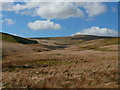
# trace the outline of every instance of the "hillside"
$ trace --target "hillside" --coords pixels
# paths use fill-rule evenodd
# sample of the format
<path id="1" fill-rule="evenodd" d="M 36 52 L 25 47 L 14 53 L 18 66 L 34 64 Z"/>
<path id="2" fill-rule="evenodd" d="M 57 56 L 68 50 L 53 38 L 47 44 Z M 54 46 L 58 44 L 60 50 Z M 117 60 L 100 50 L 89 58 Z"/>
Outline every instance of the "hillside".
<path id="1" fill-rule="evenodd" d="M 12 35 L 5 33 L 0 33 L 0 40 L 10 42 L 16 43 L 29 44 L 37 44 L 38 42 L 34 40 L 31 40 L 20 37 L 13 35 Z"/>
<path id="2" fill-rule="evenodd" d="M 36 40 L 41 43 L 48 46 L 55 46 L 64 47 L 69 49 L 69 47 L 74 47 L 78 48 L 78 46 L 80 50 L 85 49 L 96 49 L 98 47 L 102 46 L 111 45 L 120 44 L 120 42 L 118 41 L 120 38 L 120 37 L 115 37 L 101 36 L 86 35 L 75 35 L 77 36 L 62 37 L 57 37 L 43 38 L 33 38 L 31 39 Z"/>
<path id="3" fill-rule="evenodd" d="M 120 37 L 114 37 L 102 36 L 85 35 L 67 36 L 69 37 L 54 37 L 40 38 L 31 38 L 31 39 L 19 37 L 19 36 L 12 35 L 5 33 L 0 33 L 0 40 L 8 42 L 16 43 L 29 44 L 36 44 L 41 43 L 42 45 L 42 43 L 58 45 L 64 45 L 62 46 L 67 45 L 72 45 L 79 44 L 90 41 L 94 41 L 97 40 L 97 41 L 101 40 L 101 43 L 107 42 L 109 44 L 107 45 L 112 44 L 117 44 L 117 41 L 119 44 L 118 39 L 119 38 L 120 38 Z"/>
<path id="4" fill-rule="evenodd" d="M 46 48 L 41 44 L 37 44 L 39 43 L 35 40 L 30 39 L 26 38 L 19 37 L 14 35 L 12 35 L 5 33 L 0 33 L 0 43 L 2 43 L 0 48 L 2 52 L 2 56 L 4 57 L 17 54 L 22 54 L 23 55 L 29 53 L 33 53 L 37 51 L 47 51 L 50 50 Z"/>
<path id="5" fill-rule="evenodd" d="M 118 70 L 118 45 L 120 44 L 119 40 L 120 38 L 118 37 L 105 37 L 101 36 L 83 35 L 72 36 L 68 37 L 40 38 L 31 38 L 28 40 L 37 41 L 38 43 L 30 44 L 25 44 L 26 39 L 21 38 L 19 37 L 23 43 L 17 41 L 20 41 L 13 38 L 17 36 L 4 34 L 3 36 L 4 38 L 2 43 L 2 47 L 0 47 L 2 50 L 2 63 L 3 87 L 10 88 L 117 88 L 118 86 L 118 73 L 120 73 Z"/>
<path id="6" fill-rule="evenodd" d="M 92 49 L 97 50 L 99 47 L 104 46 L 111 45 L 120 44 L 120 42 L 118 41 L 120 37 L 113 37 L 101 36 L 85 35 L 80 35 L 65 37 L 55 37 L 39 38 L 32 38 L 28 39 L 12 35 L 4 33 L 1 34 L 0 32 L 0 38 L 2 41 L 6 41 L 3 43 L 5 47 L 7 44 L 5 46 L 5 42 L 8 43 L 9 43 L 13 44 L 13 48 L 16 42 L 16 45 L 20 43 L 23 44 L 32 44 L 27 46 L 30 47 L 34 48 L 33 51 L 38 52 L 44 51 L 44 49 L 42 51 L 41 48 L 46 48 L 48 50 L 49 50 L 66 49 L 64 48 L 68 49 L 75 48 L 75 49 L 82 50 Z M 35 45 L 32 45 L 33 44 Z"/>
<path id="7" fill-rule="evenodd" d="M 118 40 L 120 37 L 111 37 L 99 36 L 85 35 L 81 35 L 65 37 L 57 37 L 41 38 L 35 38 L 27 39 L 11 35 L 3 33 L 2 36 L 2 41 L 3 41 L 1 49 L 2 49 L 2 51 L 3 57 L 7 57 L 8 55 L 8 57 L 12 55 L 24 55 L 26 58 L 26 56 L 29 52 L 29 54 L 35 54 L 36 57 L 39 57 L 34 53 L 38 53 L 46 51 L 62 50 L 66 51 L 64 50 L 69 50 L 73 52 L 74 51 L 82 51 L 86 50 L 103 51 L 118 51 L 118 44 L 120 44 L 120 42 L 118 42 Z M 32 55 L 28 57 L 32 58 Z"/>

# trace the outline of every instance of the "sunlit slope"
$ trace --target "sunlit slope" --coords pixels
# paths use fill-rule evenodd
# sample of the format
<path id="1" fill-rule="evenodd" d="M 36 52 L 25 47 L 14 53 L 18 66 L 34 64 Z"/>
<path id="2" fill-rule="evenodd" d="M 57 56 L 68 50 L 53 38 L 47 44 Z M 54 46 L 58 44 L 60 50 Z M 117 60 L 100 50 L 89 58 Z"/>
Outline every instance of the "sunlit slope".
<path id="1" fill-rule="evenodd" d="M 10 42 L 16 43 L 29 44 L 34 44 L 39 43 L 37 41 L 33 40 L 31 40 L 24 38 L 12 35 L 4 33 L 0 33 L 0 40 Z"/>
<path id="2" fill-rule="evenodd" d="M 100 36 L 86 35 L 77 35 L 75 36 L 61 37 L 57 37 L 43 38 L 33 38 L 38 40 L 41 41 L 43 40 L 54 41 L 52 40 L 56 41 L 56 44 L 60 44 L 63 45 L 61 44 L 66 45 L 72 45 L 79 44 L 90 41 L 95 40 L 101 40 L 102 39 L 101 43 L 107 42 L 105 43 L 110 44 L 114 44 L 119 42 L 117 40 L 119 39 L 116 37 L 112 37 L 104 36 Z"/>

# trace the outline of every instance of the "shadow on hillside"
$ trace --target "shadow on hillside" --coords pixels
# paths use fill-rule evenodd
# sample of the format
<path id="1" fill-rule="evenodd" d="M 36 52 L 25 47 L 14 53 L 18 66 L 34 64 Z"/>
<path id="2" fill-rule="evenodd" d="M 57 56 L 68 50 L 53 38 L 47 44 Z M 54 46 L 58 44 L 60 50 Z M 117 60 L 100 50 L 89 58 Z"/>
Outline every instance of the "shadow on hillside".
<path id="1" fill-rule="evenodd" d="M 12 37 L 18 42 L 24 44 L 38 44 L 38 42 L 34 40 L 31 40 L 19 37 L 15 36 Z"/>
<path id="2" fill-rule="evenodd" d="M 102 39 L 110 39 L 114 37 L 105 37 L 101 36 L 103 37 L 97 36 L 98 37 L 92 36 L 87 36 L 85 37 L 78 37 L 70 38 L 74 40 L 75 39 L 80 39 L 85 40 L 89 40 Z"/>
<path id="3" fill-rule="evenodd" d="M 60 49 L 68 48 L 70 46 L 64 45 L 53 46 L 49 45 L 44 45 L 44 47 L 48 48 L 53 50 Z"/>

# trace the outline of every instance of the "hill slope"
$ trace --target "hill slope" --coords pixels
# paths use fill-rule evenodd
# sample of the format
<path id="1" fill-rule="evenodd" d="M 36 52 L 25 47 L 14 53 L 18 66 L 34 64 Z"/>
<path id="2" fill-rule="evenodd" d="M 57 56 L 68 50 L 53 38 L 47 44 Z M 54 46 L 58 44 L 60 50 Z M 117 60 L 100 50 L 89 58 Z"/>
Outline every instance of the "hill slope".
<path id="1" fill-rule="evenodd" d="M 83 35 L 79 35 L 79 36 L 66 37 L 46 38 L 35 38 L 30 40 L 37 40 L 39 44 L 25 44 L 10 42 L 4 42 L 3 40 L 3 54 L 2 63 L 3 87 L 8 88 L 20 88 L 28 88 L 26 87 L 33 88 L 64 88 L 113 88 L 117 88 L 118 86 L 118 73 L 119 75 L 118 68 L 118 39 L 120 38 L 114 37 L 104 37 Z M 48 51 L 44 52 L 46 51 L 44 50 L 50 50 Z M 66 48 L 61 48 L 61 47 L 65 47 Z M 42 49 L 45 48 L 47 49 Z"/>
<path id="2" fill-rule="evenodd" d="M 101 36 L 86 35 L 75 35 L 77 36 L 62 37 L 57 37 L 43 38 L 33 38 L 33 40 L 37 40 L 37 41 L 46 45 L 52 45 L 50 46 L 55 45 L 67 46 L 65 47 L 69 46 L 80 45 L 81 46 L 90 44 L 94 45 L 91 43 L 96 43 L 97 46 L 102 46 L 109 45 L 120 44 L 120 42 L 118 42 L 118 41 L 120 37 L 115 37 Z"/>
<path id="3" fill-rule="evenodd" d="M 34 40 L 31 40 L 20 37 L 8 34 L 4 33 L 0 33 L 0 40 L 10 42 L 16 43 L 29 44 L 37 44 L 38 42 Z"/>
<path id="4" fill-rule="evenodd" d="M 0 38 L 3 42 L 2 48 L 3 54 L 4 56 L 14 54 L 20 54 L 35 53 L 35 52 L 37 53 L 45 51 L 56 50 L 60 50 L 58 49 L 65 50 L 63 49 L 71 50 L 75 50 L 79 51 L 84 50 L 103 50 L 101 51 L 107 50 L 112 50 L 110 49 L 109 48 L 111 47 L 115 47 L 114 46 L 110 46 L 110 47 L 109 46 L 110 45 L 114 45 L 120 44 L 120 42 L 118 42 L 119 37 L 111 37 L 99 36 L 85 35 L 81 35 L 65 37 L 58 37 L 42 38 L 35 38 L 27 39 L 20 37 L 7 34 L 3 33 L 0 33 Z M 106 47 L 104 46 L 108 46 L 108 47 Z M 118 47 L 115 46 L 116 48 Z M 114 49 L 113 50 L 117 50 L 115 49 Z"/>

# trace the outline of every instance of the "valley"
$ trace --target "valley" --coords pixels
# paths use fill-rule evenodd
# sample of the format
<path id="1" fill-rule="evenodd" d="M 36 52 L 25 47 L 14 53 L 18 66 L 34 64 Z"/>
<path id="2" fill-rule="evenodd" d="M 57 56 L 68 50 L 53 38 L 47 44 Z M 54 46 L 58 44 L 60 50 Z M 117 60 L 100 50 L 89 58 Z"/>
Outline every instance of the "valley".
<path id="1" fill-rule="evenodd" d="M 118 69 L 118 57 L 119 59 L 118 53 L 119 51 L 118 46 L 120 45 L 119 41 L 119 37 L 112 37 L 85 35 L 80 35 L 64 37 L 32 38 L 23 38 L 15 36 L 2 33 L 0 37 L 2 37 L 0 41 L 1 43 L 2 41 L 2 47 L 0 47 L 2 51 L 2 76 L 3 80 L 2 80 L 4 89 L 5 88 L 117 88 L 118 86 L 118 81 L 119 77 L 118 74 L 120 73 Z"/>

